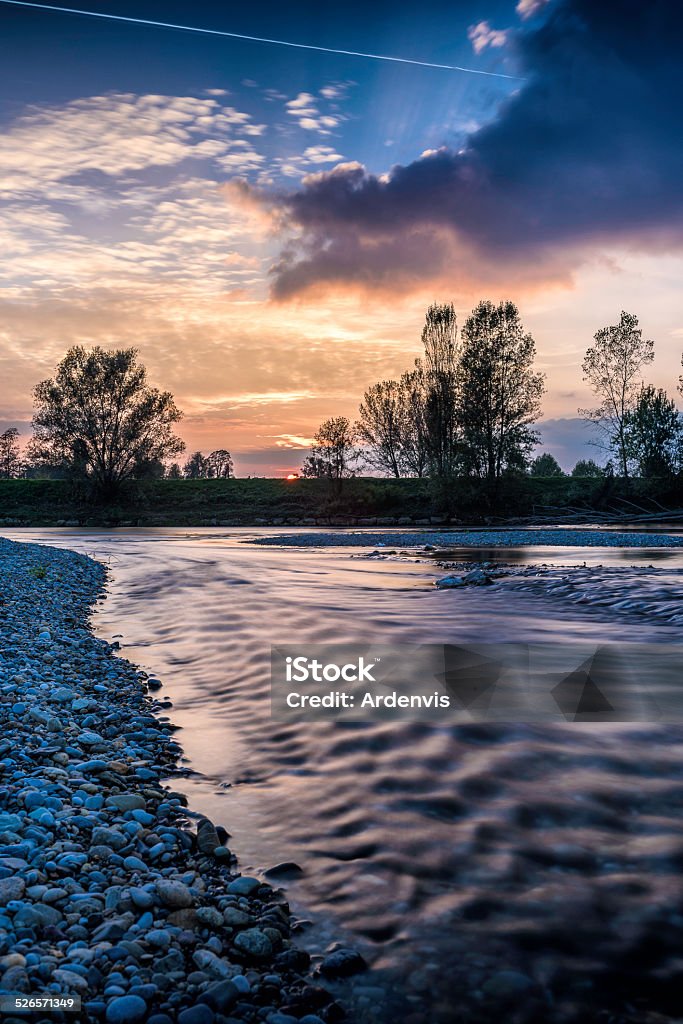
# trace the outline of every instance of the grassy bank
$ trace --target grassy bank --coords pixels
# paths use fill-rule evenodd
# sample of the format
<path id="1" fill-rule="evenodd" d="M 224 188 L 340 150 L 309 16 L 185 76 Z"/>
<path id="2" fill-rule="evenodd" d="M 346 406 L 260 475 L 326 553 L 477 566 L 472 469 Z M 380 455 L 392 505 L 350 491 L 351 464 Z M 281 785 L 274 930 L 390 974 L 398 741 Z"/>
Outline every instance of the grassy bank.
<path id="1" fill-rule="evenodd" d="M 242 479 L 220 480 L 162 480 L 129 486 L 116 504 L 98 505 L 79 497 L 67 481 L 19 480 L 0 481 L 0 526 L 94 526 L 369 525 L 429 525 L 453 522 L 480 524 L 490 521 L 537 516 L 558 517 L 571 510 L 595 510 L 599 513 L 642 510 L 673 509 L 683 507 L 683 477 L 670 480 L 638 480 L 517 477 L 503 481 L 497 495 L 481 482 L 464 479 L 443 483 L 411 479 L 355 478 L 344 482 L 341 492 L 324 480 Z"/>

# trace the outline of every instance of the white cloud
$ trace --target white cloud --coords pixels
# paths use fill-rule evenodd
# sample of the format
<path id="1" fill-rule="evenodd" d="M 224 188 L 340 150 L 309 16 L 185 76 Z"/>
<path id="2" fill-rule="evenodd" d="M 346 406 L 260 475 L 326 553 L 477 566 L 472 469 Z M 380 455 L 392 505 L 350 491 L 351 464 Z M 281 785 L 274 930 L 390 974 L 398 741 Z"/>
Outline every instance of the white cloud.
<path id="1" fill-rule="evenodd" d="M 534 15 L 545 6 L 548 0 L 519 0 L 516 7 L 516 10 L 521 19 L 526 19 Z"/>
<path id="2" fill-rule="evenodd" d="M 210 160 L 228 153 L 231 139 L 242 134 L 253 136 L 261 133 L 264 126 L 252 124 L 249 114 L 221 104 L 216 98 L 181 97 L 151 95 L 111 94 L 76 100 L 62 107 L 35 108 L 10 124 L 0 136 L 0 194 L 8 197 L 35 196 L 36 192 L 56 196 L 55 188 L 62 191 L 61 198 L 70 199 L 63 191 L 85 186 L 84 176 L 99 172 L 113 178 L 154 168 L 169 168 L 188 160 Z"/>
<path id="3" fill-rule="evenodd" d="M 279 173 L 287 177 L 302 177 L 308 174 L 312 166 L 330 163 L 338 163 L 344 160 L 343 156 L 337 152 L 333 147 L 324 145 L 308 146 L 301 154 L 275 159 L 274 164 Z"/>
<path id="4" fill-rule="evenodd" d="M 307 148 L 303 154 L 303 160 L 312 163 L 318 163 L 337 162 L 341 161 L 345 158 L 336 152 L 332 147 L 319 145 Z"/>
<path id="5" fill-rule="evenodd" d="M 321 112 L 313 95 L 307 92 L 302 92 L 294 99 L 290 100 L 285 104 L 289 115 L 296 118 L 299 127 L 307 131 L 314 131 L 321 135 L 330 135 L 332 129 L 337 127 L 343 118 L 339 113 L 331 114 Z M 326 99 L 330 99 L 341 96 L 345 86 L 334 86 L 330 85 L 320 90 L 320 95 Z M 335 109 L 336 105 L 332 103 L 332 108 Z"/>
<path id="6" fill-rule="evenodd" d="M 293 112 L 301 112 L 302 110 L 310 108 L 315 109 L 315 99 L 313 95 L 306 92 L 302 92 L 294 99 L 288 101 L 286 105 L 289 110 Z"/>
<path id="7" fill-rule="evenodd" d="M 488 47 L 495 48 L 503 47 L 508 41 L 508 30 L 497 30 L 492 28 L 487 21 L 482 21 L 474 25 L 470 26 L 468 30 L 468 38 L 472 44 L 474 52 L 478 54 Z"/>

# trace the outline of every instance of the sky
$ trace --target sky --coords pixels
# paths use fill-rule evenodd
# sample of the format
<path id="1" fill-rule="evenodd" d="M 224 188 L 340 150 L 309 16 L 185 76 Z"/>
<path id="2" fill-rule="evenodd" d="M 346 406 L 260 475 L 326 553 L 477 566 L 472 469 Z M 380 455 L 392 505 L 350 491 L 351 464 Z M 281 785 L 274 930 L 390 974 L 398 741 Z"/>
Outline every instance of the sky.
<path id="1" fill-rule="evenodd" d="M 399 376 L 418 357 L 425 310 L 432 301 L 454 301 L 460 324 L 481 298 L 514 300 L 537 343 L 538 367 L 548 375 L 541 438 L 565 468 L 592 452 L 577 410 L 594 404 L 582 379 L 581 360 L 597 329 L 618 321 L 622 308 L 637 315 L 657 354 L 646 380 L 675 394 L 683 346 L 683 312 L 679 298 L 683 267 L 683 107 L 680 102 L 683 7 L 664 0 L 452 0 L 445 2 L 237 4 L 82 1 L 84 10 L 467 69 L 437 68 L 0 4 L 0 429 L 13 424 L 29 435 L 33 386 L 50 374 L 71 344 L 138 348 L 152 384 L 172 391 L 185 415 L 178 430 L 191 450 L 230 449 L 239 475 L 281 475 L 298 470 L 317 425 L 330 414 L 355 418 L 362 393 L 373 381 Z"/>

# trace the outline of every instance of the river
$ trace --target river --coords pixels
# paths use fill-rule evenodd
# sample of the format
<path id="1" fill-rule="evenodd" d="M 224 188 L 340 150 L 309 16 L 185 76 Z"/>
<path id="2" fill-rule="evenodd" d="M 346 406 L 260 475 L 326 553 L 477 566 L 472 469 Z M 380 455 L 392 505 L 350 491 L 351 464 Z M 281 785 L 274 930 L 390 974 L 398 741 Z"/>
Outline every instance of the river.
<path id="1" fill-rule="evenodd" d="M 639 1012 L 639 1004 L 672 1014 L 682 968 L 668 966 L 670 944 L 683 936 L 681 869 L 683 862 L 683 729 L 677 726 L 432 725 L 417 723 L 274 723 L 269 716 L 270 645 L 297 642 L 455 643 L 477 640 L 628 640 L 679 642 L 680 630 L 647 621 L 626 623 L 619 616 L 492 588 L 439 592 L 432 584 L 439 570 L 423 562 L 358 559 L 349 549 L 255 547 L 243 541 L 271 529 L 3 530 L 10 538 L 66 546 L 103 560 L 111 567 L 110 591 L 93 618 L 99 635 L 121 640 L 122 654 L 162 680 L 191 774 L 173 785 L 187 792 L 191 807 L 227 827 L 242 870 L 262 871 L 279 862 L 294 861 L 303 873 L 282 883 L 301 922 L 300 942 L 315 953 L 339 939 L 359 947 L 374 969 L 339 987 L 358 1021 L 456 1021 L 454 1006 L 485 1001 L 486 982 L 502 972 L 532 979 L 549 1019 L 568 1020 L 591 986 L 596 1013 L 604 990 Z M 621 566 L 660 564 L 679 570 L 683 551 L 536 548 L 492 553 L 514 561 Z M 655 935 L 663 946 L 656 964 L 646 962 Z M 468 560 L 492 555 L 469 550 Z"/>

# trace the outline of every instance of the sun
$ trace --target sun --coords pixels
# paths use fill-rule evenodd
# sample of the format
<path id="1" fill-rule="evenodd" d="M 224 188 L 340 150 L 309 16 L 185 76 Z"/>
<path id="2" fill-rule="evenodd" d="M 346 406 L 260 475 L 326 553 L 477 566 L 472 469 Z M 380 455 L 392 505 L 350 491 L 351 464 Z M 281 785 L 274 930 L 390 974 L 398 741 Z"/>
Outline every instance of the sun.
<path id="1" fill-rule="evenodd" d="M 299 474 L 297 473 L 288 473 L 285 479 L 288 480 L 295 480 L 299 479 Z"/>

